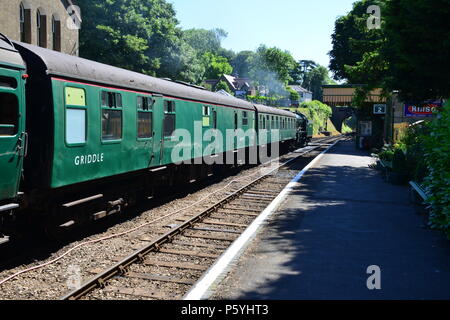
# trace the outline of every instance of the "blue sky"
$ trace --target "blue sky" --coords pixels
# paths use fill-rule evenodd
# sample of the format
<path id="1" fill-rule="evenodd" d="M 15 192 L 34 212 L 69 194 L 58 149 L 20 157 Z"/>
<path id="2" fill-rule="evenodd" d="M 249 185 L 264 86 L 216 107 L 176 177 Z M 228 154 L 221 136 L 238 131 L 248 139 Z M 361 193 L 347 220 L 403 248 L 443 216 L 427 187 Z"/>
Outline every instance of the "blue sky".
<path id="1" fill-rule="evenodd" d="M 177 12 L 177 17 L 183 29 L 196 28 L 202 28 L 206 29 L 221 28 L 228 32 L 228 38 L 224 40 L 222 44 L 224 48 L 231 49 L 237 52 L 244 50 L 255 50 L 261 43 L 271 46 L 275 46 L 290 52 L 296 60 L 306 59 L 315 61 L 325 66 L 329 65 L 329 58 L 327 54 L 331 49 L 331 36 L 333 32 L 335 19 L 339 16 L 344 15 L 350 11 L 355 0 L 280 0 L 276 1 L 236 0 L 224 0 L 220 1 L 204 0 L 168 0 L 174 7 Z"/>

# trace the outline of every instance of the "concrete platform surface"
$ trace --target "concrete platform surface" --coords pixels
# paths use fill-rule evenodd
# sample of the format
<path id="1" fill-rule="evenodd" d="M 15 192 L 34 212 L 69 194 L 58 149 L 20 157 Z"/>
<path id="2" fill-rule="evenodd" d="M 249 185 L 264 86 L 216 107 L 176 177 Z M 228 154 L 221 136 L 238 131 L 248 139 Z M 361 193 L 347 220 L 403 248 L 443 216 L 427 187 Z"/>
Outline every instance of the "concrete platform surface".
<path id="1" fill-rule="evenodd" d="M 230 273 L 216 289 L 211 299 L 268 299 L 272 300 L 331 299 L 450 299 L 450 242 L 439 232 L 428 229 L 424 217 L 417 214 L 413 206 L 409 202 L 407 187 L 392 185 L 384 182 L 380 174 L 367 166 L 375 161 L 364 152 L 355 150 L 353 142 L 341 142 L 327 153 L 318 164 L 309 171 L 249 247 Z M 367 284 L 376 285 L 377 281 L 381 289 L 369 290 Z M 368 266 L 379 266 L 379 273 L 368 270 Z"/>

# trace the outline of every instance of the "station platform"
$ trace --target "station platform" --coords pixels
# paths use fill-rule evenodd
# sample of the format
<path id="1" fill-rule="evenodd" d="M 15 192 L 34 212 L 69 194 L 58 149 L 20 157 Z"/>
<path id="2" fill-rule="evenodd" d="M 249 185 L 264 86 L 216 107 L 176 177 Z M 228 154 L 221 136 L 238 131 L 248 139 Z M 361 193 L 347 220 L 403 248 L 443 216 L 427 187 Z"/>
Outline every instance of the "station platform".
<path id="1" fill-rule="evenodd" d="M 305 174 L 290 194 L 249 246 L 225 279 L 217 287 L 210 299 L 292 300 L 355 299 L 450 299 L 450 241 L 440 232 L 428 229 L 425 218 L 418 214 L 409 200 L 408 187 L 386 183 L 378 172 L 368 166 L 375 161 L 364 151 L 356 150 L 354 142 L 346 141 L 339 143 L 327 152 L 320 161 Z M 373 269 L 368 270 L 369 266 L 379 266 L 379 273 Z"/>

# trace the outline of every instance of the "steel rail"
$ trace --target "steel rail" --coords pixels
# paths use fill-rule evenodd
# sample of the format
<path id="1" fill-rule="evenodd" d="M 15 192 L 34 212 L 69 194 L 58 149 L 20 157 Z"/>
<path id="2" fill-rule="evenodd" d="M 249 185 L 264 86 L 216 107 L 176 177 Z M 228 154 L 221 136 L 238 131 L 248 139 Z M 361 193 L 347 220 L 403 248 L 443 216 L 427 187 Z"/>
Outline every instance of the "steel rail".
<path id="1" fill-rule="evenodd" d="M 274 171 L 278 170 L 293 161 L 324 146 L 325 142 L 299 154 L 254 180 L 238 190 L 229 195 L 195 216 L 180 225 L 174 229 L 162 235 L 143 248 L 138 250 L 103 272 L 95 276 L 80 287 L 70 292 L 61 298 L 61 300 L 78 300 L 92 291 L 96 289 L 105 287 L 107 281 L 116 276 L 124 275 L 127 271 L 127 267 L 139 262 L 143 262 L 146 255 L 152 252 L 158 252 L 162 245 L 171 242 L 175 236 L 180 235 L 186 230 L 193 227 L 195 224 L 208 217 L 213 213 L 238 197 L 252 187 L 269 177 Z M 336 140 L 340 140 L 343 136 L 339 136 Z"/>

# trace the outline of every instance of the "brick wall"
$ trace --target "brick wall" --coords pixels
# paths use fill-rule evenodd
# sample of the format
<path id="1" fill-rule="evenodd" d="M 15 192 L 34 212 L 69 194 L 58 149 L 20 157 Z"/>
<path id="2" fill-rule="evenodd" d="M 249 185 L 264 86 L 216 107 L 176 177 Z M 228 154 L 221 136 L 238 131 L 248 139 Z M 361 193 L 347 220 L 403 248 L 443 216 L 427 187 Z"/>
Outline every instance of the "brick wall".
<path id="1" fill-rule="evenodd" d="M 25 17 L 29 19 L 29 34 L 27 34 L 27 41 L 34 45 L 38 45 L 37 16 L 37 12 L 38 8 L 42 16 L 45 15 L 45 19 L 40 20 L 47 26 L 42 30 L 46 30 L 46 35 L 44 43 L 46 48 L 53 49 L 52 16 L 54 16 L 59 23 L 60 27 L 60 51 L 72 55 L 78 55 L 79 39 L 79 34 L 78 30 L 70 30 L 66 22 L 69 17 L 66 8 L 70 3 L 69 1 L 53 0 L 0 0 L 0 32 L 4 34 L 13 40 L 20 41 L 20 3 L 22 3 L 27 13 Z"/>

